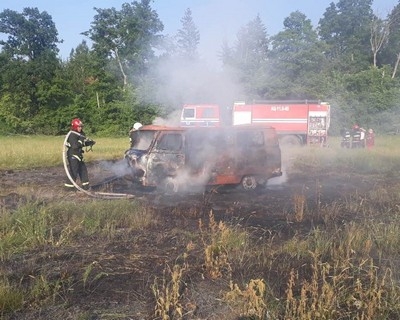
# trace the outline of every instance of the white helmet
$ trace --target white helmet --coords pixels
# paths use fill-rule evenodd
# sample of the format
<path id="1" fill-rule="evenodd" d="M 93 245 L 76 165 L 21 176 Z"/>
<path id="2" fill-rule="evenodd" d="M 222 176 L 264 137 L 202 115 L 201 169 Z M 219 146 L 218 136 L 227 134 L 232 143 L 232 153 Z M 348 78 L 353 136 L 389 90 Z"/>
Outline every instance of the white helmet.
<path id="1" fill-rule="evenodd" d="M 141 129 L 142 125 L 142 124 L 138 122 L 136 122 L 135 124 L 134 122 L 133 129 L 135 130 L 139 130 L 140 127 Z"/>

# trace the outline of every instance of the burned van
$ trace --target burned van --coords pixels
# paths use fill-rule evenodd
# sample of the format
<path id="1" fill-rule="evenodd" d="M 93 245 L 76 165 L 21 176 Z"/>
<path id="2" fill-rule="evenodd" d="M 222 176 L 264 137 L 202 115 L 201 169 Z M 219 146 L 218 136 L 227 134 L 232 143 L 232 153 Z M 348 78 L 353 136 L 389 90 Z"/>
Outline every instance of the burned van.
<path id="1" fill-rule="evenodd" d="M 193 128 L 153 126 L 141 127 L 134 137 L 132 148 L 126 151 L 125 156 L 132 171 L 132 179 L 144 186 L 160 187 L 175 191 L 186 189 L 193 186 L 240 185 L 246 190 L 254 189 L 259 186 L 264 186 L 268 179 L 282 175 L 281 168 L 281 154 L 277 136 L 274 128 L 263 125 L 250 125 L 223 127 Z"/>
<path id="2" fill-rule="evenodd" d="M 185 168 L 185 129 L 180 127 L 172 127 L 152 125 L 143 126 L 134 132 L 131 137 L 131 148 L 125 152 L 125 157 L 131 170 L 132 180 L 146 187 L 153 187 L 160 186 L 166 183 L 169 177 L 176 177 L 179 172 Z"/>

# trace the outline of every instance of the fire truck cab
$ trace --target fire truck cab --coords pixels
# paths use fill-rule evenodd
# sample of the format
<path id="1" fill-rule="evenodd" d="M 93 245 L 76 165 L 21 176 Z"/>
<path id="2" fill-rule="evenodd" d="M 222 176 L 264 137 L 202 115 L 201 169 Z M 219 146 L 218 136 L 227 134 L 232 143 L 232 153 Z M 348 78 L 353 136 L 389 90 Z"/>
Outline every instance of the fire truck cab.
<path id="1" fill-rule="evenodd" d="M 186 127 L 190 127 L 194 126 L 199 127 L 207 127 L 211 126 L 213 127 L 221 125 L 221 120 L 220 109 L 218 105 L 214 104 L 185 104 L 182 109 L 180 122 L 181 126 Z"/>
<path id="2" fill-rule="evenodd" d="M 145 187 L 157 187 L 169 192 L 175 192 L 193 187 L 201 187 L 221 185 L 239 185 L 245 190 L 251 190 L 265 185 L 270 178 L 281 176 L 281 153 L 277 136 L 274 128 L 265 125 L 261 125 L 199 128 L 168 127 L 151 125 L 142 127 L 136 131 L 132 147 L 125 152 L 125 157 L 131 170 L 132 180 Z"/>

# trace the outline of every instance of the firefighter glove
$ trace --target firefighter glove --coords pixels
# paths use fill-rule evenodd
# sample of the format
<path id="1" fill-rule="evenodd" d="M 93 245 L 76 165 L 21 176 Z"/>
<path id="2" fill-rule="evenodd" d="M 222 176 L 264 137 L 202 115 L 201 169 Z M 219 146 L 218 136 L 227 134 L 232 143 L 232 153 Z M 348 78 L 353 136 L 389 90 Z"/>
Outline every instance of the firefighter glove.
<path id="1" fill-rule="evenodd" d="M 85 146 L 93 146 L 96 142 L 94 140 L 88 139 L 85 141 Z"/>

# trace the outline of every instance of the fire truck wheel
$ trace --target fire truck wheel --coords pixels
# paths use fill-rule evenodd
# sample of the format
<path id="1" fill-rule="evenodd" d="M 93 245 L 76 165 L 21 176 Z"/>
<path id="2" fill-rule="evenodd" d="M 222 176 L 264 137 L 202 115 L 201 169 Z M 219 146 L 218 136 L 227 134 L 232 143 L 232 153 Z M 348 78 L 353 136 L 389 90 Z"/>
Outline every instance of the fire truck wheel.
<path id="1" fill-rule="evenodd" d="M 292 135 L 288 135 L 286 136 L 282 136 L 284 137 L 280 138 L 279 142 L 281 146 L 287 146 L 291 147 L 296 146 L 300 146 L 301 144 L 301 142 L 297 136 Z"/>
<path id="2" fill-rule="evenodd" d="M 256 189 L 257 185 L 257 181 L 255 177 L 250 175 L 249 176 L 245 176 L 242 178 L 241 185 L 243 189 L 247 191 L 248 190 L 252 190 Z"/>

